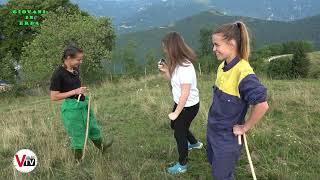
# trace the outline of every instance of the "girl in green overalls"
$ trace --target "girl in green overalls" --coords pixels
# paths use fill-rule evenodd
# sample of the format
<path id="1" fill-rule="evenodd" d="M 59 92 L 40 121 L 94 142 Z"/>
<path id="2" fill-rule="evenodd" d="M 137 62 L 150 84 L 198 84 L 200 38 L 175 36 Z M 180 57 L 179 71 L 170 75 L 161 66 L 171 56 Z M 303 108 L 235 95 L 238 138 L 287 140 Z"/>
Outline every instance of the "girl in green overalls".
<path id="1" fill-rule="evenodd" d="M 65 129 L 70 139 L 71 143 L 71 147 L 74 152 L 75 158 L 78 163 L 81 160 L 82 156 L 85 137 L 87 115 L 87 111 L 88 99 L 84 94 L 87 88 L 81 86 L 81 84 L 78 67 L 82 63 L 83 57 L 83 51 L 79 48 L 73 46 L 69 46 L 64 50 L 62 59 L 63 65 L 59 66 L 52 75 L 50 89 L 51 93 L 50 94 L 52 101 L 56 101 L 64 99 L 61 107 L 62 121 Z M 93 142 L 96 147 L 102 151 L 107 147 L 103 145 L 102 140 L 101 131 L 93 112 L 91 108 L 90 110 L 89 131 L 88 136 Z M 78 96 L 81 95 L 79 102 L 78 100 Z"/>

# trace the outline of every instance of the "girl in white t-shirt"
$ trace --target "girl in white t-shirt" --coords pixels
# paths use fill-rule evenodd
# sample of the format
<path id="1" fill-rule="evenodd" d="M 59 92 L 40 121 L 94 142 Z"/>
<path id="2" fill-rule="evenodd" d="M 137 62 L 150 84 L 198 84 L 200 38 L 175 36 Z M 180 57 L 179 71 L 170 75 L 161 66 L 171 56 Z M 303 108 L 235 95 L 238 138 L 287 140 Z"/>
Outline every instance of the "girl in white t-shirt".
<path id="1" fill-rule="evenodd" d="M 176 140 L 179 154 L 179 161 L 173 166 L 167 169 L 169 173 L 174 174 L 186 172 L 187 166 L 188 150 L 195 149 L 201 149 L 203 145 L 200 141 L 196 140 L 192 133 L 190 132 L 189 128 L 193 119 L 194 119 L 199 110 L 199 92 L 197 88 L 197 82 L 196 73 L 193 64 L 196 58 L 194 51 L 186 44 L 181 36 L 176 32 L 170 32 L 162 39 L 162 47 L 167 59 L 165 63 L 161 63 L 158 67 L 160 71 L 171 83 L 174 105 L 172 113 L 168 115 L 171 122 L 171 127 L 174 131 L 174 136 Z"/>

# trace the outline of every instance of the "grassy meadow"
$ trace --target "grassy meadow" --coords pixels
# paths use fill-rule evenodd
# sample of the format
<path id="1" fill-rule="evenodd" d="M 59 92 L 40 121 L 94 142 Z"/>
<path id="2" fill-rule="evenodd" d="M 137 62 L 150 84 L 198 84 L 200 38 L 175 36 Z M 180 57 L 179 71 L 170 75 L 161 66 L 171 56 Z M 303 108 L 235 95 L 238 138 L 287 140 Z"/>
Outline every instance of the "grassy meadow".
<path id="1" fill-rule="evenodd" d="M 0 142 L 0 179 L 112 179 L 116 180 L 121 179 L 160 179 L 211 179 L 211 170 L 207 162 L 205 149 L 191 151 L 189 155 L 190 159 L 187 173 L 180 175 L 171 175 L 166 172 L 166 167 L 178 159 L 175 140 L 167 116 L 173 106 L 168 82 L 161 77 L 156 75 L 144 78 L 138 81 L 132 80 L 120 80 L 115 83 L 106 82 L 98 87 L 90 87 L 93 98 L 92 102 L 106 142 L 113 138 L 114 143 L 103 156 L 89 141 L 89 147 L 84 162 L 76 167 L 71 151 L 68 147 L 68 138 L 63 128 L 60 118 L 60 102 L 50 102 L 48 95 L 13 98 L 3 98 L 0 102 L 0 129 L 1 133 Z M 260 78 L 268 89 L 269 111 L 257 126 L 248 133 L 248 141 L 258 180 L 272 179 L 287 180 L 302 179 L 315 180 L 320 178 L 320 90 L 319 80 L 308 79 L 287 81 L 283 80 L 269 80 L 265 78 Z M 200 91 L 201 106 L 198 114 L 191 127 L 193 132 L 202 142 L 206 142 L 206 134 L 207 114 L 212 98 L 212 86 L 215 79 L 213 75 L 198 76 L 198 87 Z M 38 165 L 34 171 L 28 174 L 23 174 L 15 171 L 12 162 L 15 153 L 22 148 L 32 149 L 38 156 Z M 236 179 L 251 179 L 251 174 L 244 148 L 236 172 Z"/>

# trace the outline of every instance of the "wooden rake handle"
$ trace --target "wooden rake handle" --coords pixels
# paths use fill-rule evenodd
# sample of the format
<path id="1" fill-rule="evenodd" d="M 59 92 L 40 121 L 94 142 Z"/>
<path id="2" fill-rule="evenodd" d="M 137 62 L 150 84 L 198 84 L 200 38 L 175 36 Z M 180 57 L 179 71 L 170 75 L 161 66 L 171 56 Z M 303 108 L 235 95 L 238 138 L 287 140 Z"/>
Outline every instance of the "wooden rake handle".
<path id="1" fill-rule="evenodd" d="M 246 152 L 250 167 L 253 179 L 256 180 L 257 180 L 253 164 L 250 153 L 248 146 L 247 140 L 246 138 L 246 134 L 243 134 L 244 141 Z M 241 135 L 238 135 L 238 144 L 240 145 L 242 144 L 241 139 Z"/>
<path id="2" fill-rule="evenodd" d="M 78 97 L 77 102 L 79 102 L 82 94 L 79 94 Z"/>
<path id="3" fill-rule="evenodd" d="M 88 138 L 89 129 L 90 113 L 90 107 L 91 95 L 89 92 L 88 100 L 88 104 L 87 108 L 88 106 L 87 113 L 87 117 L 86 126 L 85 139 L 84 144 L 82 158 L 80 159 L 84 159 L 87 146 L 87 142 Z"/>

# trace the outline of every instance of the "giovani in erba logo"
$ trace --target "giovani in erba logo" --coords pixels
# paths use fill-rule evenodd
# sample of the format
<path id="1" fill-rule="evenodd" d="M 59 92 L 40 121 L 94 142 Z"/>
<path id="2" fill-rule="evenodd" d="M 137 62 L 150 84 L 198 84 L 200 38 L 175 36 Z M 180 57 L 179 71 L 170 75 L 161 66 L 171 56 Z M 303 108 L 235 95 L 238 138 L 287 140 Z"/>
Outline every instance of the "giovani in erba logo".
<path id="1" fill-rule="evenodd" d="M 39 26 L 40 24 L 40 22 L 38 20 L 40 15 L 49 13 L 45 10 L 36 10 L 24 9 L 22 10 L 18 9 L 14 9 L 10 12 L 15 15 L 19 15 L 23 17 L 18 20 L 18 24 L 21 26 Z"/>

